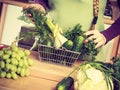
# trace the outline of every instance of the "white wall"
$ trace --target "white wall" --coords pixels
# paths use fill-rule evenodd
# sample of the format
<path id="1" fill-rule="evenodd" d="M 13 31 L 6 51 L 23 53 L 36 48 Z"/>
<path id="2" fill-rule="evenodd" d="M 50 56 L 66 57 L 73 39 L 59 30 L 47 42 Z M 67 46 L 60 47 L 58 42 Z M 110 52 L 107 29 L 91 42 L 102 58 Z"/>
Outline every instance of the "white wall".
<path id="1" fill-rule="evenodd" d="M 12 5 L 8 5 L 6 16 L 5 22 L 3 30 L 2 40 L 1 43 L 3 44 L 10 45 L 12 41 L 13 42 L 14 41 L 17 36 L 18 36 L 22 25 L 27 25 L 25 26 L 29 25 L 18 19 L 18 18 L 22 13 L 21 14 L 22 8 L 23 7 L 20 7 Z"/>

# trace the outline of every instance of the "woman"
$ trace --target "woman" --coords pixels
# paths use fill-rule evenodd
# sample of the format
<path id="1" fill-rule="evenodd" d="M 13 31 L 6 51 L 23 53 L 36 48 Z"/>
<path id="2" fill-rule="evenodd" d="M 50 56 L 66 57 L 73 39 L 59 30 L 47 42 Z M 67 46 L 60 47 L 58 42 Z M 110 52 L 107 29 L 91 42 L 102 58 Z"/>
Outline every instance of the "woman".
<path id="1" fill-rule="evenodd" d="M 52 19 L 59 24 L 60 27 L 62 27 L 64 33 L 65 32 L 69 29 L 67 28 L 69 28 L 74 26 L 79 23 L 80 23 L 82 27 L 81 29 L 84 31 L 88 31 L 91 27 L 92 22 L 94 17 L 94 12 L 93 10 L 94 4 L 98 4 L 96 3 L 92 2 L 97 0 L 35 0 L 36 5 L 33 6 L 38 7 L 38 3 L 43 5 L 43 8 L 41 5 L 40 7 L 43 9 L 44 6 L 45 10 L 49 10 L 49 13 Z M 104 28 L 103 17 L 107 1 L 108 0 L 99 0 L 98 6 L 95 7 L 99 8 L 98 13 L 98 19 L 96 24 L 96 28 L 94 28 L 100 31 L 104 30 Z M 102 54 L 106 52 L 102 50 L 101 50 L 99 54 L 97 55 L 96 60 L 105 60 L 105 57 L 103 57 L 104 55 Z"/>

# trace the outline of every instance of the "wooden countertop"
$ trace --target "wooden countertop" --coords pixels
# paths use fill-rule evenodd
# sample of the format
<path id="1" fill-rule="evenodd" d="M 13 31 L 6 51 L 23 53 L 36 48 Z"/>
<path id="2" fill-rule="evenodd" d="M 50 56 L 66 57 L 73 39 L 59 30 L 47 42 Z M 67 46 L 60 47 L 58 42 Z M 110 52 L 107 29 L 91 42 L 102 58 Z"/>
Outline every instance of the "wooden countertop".
<path id="1" fill-rule="evenodd" d="M 77 66 L 81 63 L 80 62 L 76 62 L 72 67 L 65 66 L 53 64 L 43 62 L 38 59 L 38 53 L 36 52 L 31 52 L 30 58 L 34 60 L 34 65 L 30 67 L 30 72 L 31 72 L 30 76 L 26 77 L 20 77 L 16 80 L 3 78 L 0 78 L 0 90 L 55 90 L 55 88 L 58 82 L 61 80 L 67 75 Z"/>

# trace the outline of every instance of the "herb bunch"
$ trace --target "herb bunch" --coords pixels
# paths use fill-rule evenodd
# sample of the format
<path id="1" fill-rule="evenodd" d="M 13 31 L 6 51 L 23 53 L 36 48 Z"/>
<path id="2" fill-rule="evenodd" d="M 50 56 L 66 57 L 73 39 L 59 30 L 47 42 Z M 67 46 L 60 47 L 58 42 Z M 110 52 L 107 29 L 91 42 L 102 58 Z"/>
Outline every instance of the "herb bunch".
<path id="1" fill-rule="evenodd" d="M 120 55 L 116 56 L 118 57 L 113 57 L 112 59 L 113 63 L 112 66 L 114 70 L 113 76 L 118 80 L 119 80 L 119 82 L 115 80 L 114 81 L 115 85 L 114 83 L 115 90 L 120 90 L 120 86 L 119 88 L 120 84 Z"/>
<path id="2" fill-rule="evenodd" d="M 89 40 L 86 44 L 86 41 L 85 41 L 87 37 L 87 36 L 84 35 L 85 31 L 84 31 L 80 28 L 83 27 L 79 24 L 75 25 L 73 28 L 69 28 L 67 32 L 65 33 L 65 37 L 69 39 L 70 40 L 74 41 L 76 38 L 76 37 L 81 36 L 85 39 L 84 40 L 82 47 L 79 52 L 81 53 L 81 56 L 84 60 L 84 56 L 85 58 L 87 54 L 88 55 L 90 56 L 92 61 L 96 60 L 95 59 L 95 56 L 99 53 L 99 49 L 96 49 L 95 47 L 96 43 L 95 45 L 94 40 Z"/>
<path id="3" fill-rule="evenodd" d="M 83 33 L 84 35 L 84 31 L 80 28 L 83 27 L 79 24 L 75 25 L 73 28 L 69 28 L 65 34 L 63 35 L 70 40 L 73 40 L 71 41 L 76 40 L 74 39 L 78 36 L 84 36 Z"/>

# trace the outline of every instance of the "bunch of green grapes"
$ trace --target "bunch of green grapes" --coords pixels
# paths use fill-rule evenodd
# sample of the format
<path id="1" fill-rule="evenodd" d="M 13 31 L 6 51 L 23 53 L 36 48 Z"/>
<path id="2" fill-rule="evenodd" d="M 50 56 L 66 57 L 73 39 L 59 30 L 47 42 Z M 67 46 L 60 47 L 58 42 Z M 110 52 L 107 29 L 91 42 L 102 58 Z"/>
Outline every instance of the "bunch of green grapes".
<path id="1" fill-rule="evenodd" d="M 11 45 L 10 47 L 4 48 L 1 50 L 0 51 L 0 78 L 9 78 L 7 79 L 11 78 L 16 80 L 17 78 L 18 80 L 18 75 L 22 77 L 27 76 L 31 75 L 30 74 L 29 66 L 32 66 L 33 64 L 33 60 L 31 60 L 28 56 L 30 55 L 30 51 L 25 49 L 20 48 L 15 45 Z"/>

